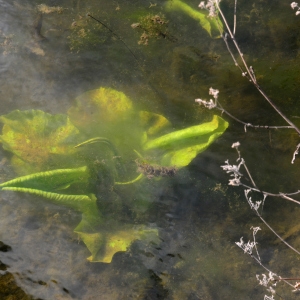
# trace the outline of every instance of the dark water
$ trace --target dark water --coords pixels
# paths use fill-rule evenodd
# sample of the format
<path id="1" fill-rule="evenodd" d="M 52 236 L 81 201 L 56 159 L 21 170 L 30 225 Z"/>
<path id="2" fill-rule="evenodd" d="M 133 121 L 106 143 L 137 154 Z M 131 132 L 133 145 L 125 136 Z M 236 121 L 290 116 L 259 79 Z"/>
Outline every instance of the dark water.
<path id="1" fill-rule="evenodd" d="M 271 270 L 284 277 L 299 277 L 298 270 L 299 257 L 279 243 L 250 209 L 244 198 L 242 189 L 227 186 L 228 177 L 220 168 L 228 158 L 232 163 L 237 157 L 231 146 L 233 142 L 240 141 L 242 154 L 261 189 L 276 193 L 297 191 L 299 159 L 292 167 L 290 163 L 295 146 L 299 142 L 296 134 L 287 130 L 268 131 L 250 129 L 245 133 L 243 126 L 227 118 L 230 125 L 225 134 L 173 177 L 145 180 L 137 190 L 124 190 L 124 197 L 138 197 L 144 192 L 150 203 L 143 216 L 145 225 L 150 225 L 158 229 L 159 241 L 148 243 L 136 240 L 126 252 L 115 253 L 111 264 L 93 263 L 86 260 L 90 253 L 74 231 L 82 216 L 74 211 L 33 196 L 2 191 L 0 215 L 0 258 L 1 262 L 0 299 L 262 299 L 267 292 L 259 285 L 254 275 L 266 272 L 234 244 L 243 236 L 246 241 L 252 238 L 250 226 L 262 226 L 257 239 L 262 260 Z M 166 8 L 166 1 L 74 1 L 0 1 L 0 97 L 1 116 L 13 110 L 39 109 L 52 114 L 66 113 L 80 94 L 101 87 L 109 87 L 125 93 L 137 109 L 162 114 L 171 121 L 175 130 L 209 121 L 214 113 L 194 104 L 194 98 L 208 98 L 208 90 L 211 86 L 220 90 L 220 101 L 225 108 L 240 119 L 262 125 L 284 124 L 234 66 L 221 39 L 212 39 L 201 27 L 199 23 L 180 11 L 171 11 Z M 300 116 L 297 91 L 299 86 L 299 21 L 287 2 L 257 0 L 239 2 L 237 38 L 249 63 L 255 68 L 257 78 L 266 91 L 290 118 L 299 126 Z M 295 248 L 299 247 L 298 228 L 298 207 L 283 200 L 268 198 L 265 204 L 263 216 L 282 236 L 292 228 L 288 238 Z M 130 24 L 147 21 L 149 17 L 158 16 L 167 23 L 145 39 L 141 28 L 132 28 Z M 12 168 L 9 153 L 1 150 L 1 182 L 16 177 Z M 286 299 L 295 299 L 290 287 L 279 286 L 276 291 Z M 232 19 L 233 1 L 224 1 L 222 5 L 229 20 Z M 88 12 L 109 27 L 113 32 L 88 17 Z M 112 218 L 121 223 L 124 215 L 113 214 Z M 197 1 L 185 1 L 192 7 L 198 7 Z M 49 14 L 49 7 L 57 7 Z"/>

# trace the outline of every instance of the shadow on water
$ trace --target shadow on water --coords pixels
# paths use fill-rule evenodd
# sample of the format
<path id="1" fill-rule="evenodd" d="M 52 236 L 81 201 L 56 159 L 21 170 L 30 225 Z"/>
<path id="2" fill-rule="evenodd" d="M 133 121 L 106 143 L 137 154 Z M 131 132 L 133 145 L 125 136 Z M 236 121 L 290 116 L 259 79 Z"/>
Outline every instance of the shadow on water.
<path id="1" fill-rule="evenodd" d="M 228 131 L 204 152 L 194 159 L 189 166 L 178 171 L 176 175 L 158 180 L 151 178 L 145 180 L 140 188 L 120 188 L 117 194 L 125 199 L 136 199 L 147 192 L 149 208 L 130 222 L 154 225 L 159 231 L 159 240 L 151 243 L 136 240 L 126 252 L 116 252 L 111 263 L 91 263 L 85 259 L 89 254 L 84 244 L 73 231 L 82 218 L 79 213 L 50 203 L 36 196 L 1 191 L 0 228 L 0 299 L 144 299 L 179 299 L 262 299 L 264 291 L 257 283 L 255 275 L 263 272 L 233 244 L 243 235 L 250 238 L 249 227 L 261 225 L 244 200 L 243 190 L 227 187 L 228 177 L 219 169 L 225 160 L 235 161 L 236 157 L 229 145 L 238 140 L 245 145 L 245 159 L 263 186 L 273 189 L 275 180 L 280 183 L 279 189 L 288 185 L 297 186 L 298 176 L 290 177 L 283 173 L 287 168 L 291 143 L 276 143 L 281 138 L 280 133 L 245 132 L 241 125 L 231 122 Z M 51 114 L 64 113 L 74 104 L 74 99 L 83 92 L 104 86 L 123 91 L 134 103 L 137 108 L 161 114 L 171 120 L 174 130 L 211 120 L 213 113 L 194 105 L 194 99 L 207 96 L 210 85 L 221 90 L 221 103 L 241 119 L 249 116 L 251 122 L 278 121 L 260 101 L 255 92 L 237 73 L 223 44 L 219 39 L 211 39 L 198 23 L 182 13 L 173 13 L 165 9 L 166 1 L 82 1 L 78 0 L 48 1 L 45 6 L 37 6 L 36 1 L 0 1 L 0 86 L 1 114 L 6 114 L 13 110 L 40 109 Z M 287 250 L 277 245 L 274 237 L 265 229 L 260 236 L 261 256 L 271 266 L 283 272 L 295 271 L 296 256 L 286 261 Z M 276 200 L 266 204 L 264 214 L 283 233 L 287 225 L 283 220 L 296 218 L 298 209 Z M 0 171 L 1 183 L 15 177 L 10 161 L 11 155 L 1 150 Z M 250 37 L 262 39 L 262 29 L 251 31 L 244 17 L 240 33 L 245 48 Z M 280 79 L 280 69 L 274 72 L 274 82 L 268 79 L 262 66 L 257 66 L 258 73 L 271 93 Z M 125 41 L 136 57 L 106 28 L 86 17 L 87 13 L 95 15 Z M 163 27 L 131 28 L 132 23 L 148 24 L 149 16 L 159 18 Z M 251 25 L 267 21 L 259 17 L 264 8 L 259 6 L 248 16 Z M 277 40 L 278 53 L 270 53 L 270 57 L 279 64 L 278 52 L 285 53 L 286 44 Z M 111 219 L 123 220 L 132 216 L 129 211 L 120 216 L 111 210 Z M 250 47 L 254 54 L 248 57 L 254 64 L 261 56 Z M 274 34 L 266 40 L 266 46 L 277 38 Z M 287 239 L 297 235 L 296 227 Z M 278 23 L 274 17 L 268 28 Z M 199 4 L 194 1 L 185 1 L 191 6 Z M 229 10 L 232 6 L 225 1 L 225 8 Z M 297 70 L 293 69 L 292 78 L 297 76 Z M 268 153 L 264 160 L 260 153 Z M 288 140 L 293 141 L 295 137 L 289 135 Z M 293 112 L 298 115 L 298 108 Z"/>
<path id="2" fill-rule="evenodd" d="M 6 299 L 13 298 L 11 299 L 29 300 L 33 298 L 29 296 L 17 285 L 17 284 L 14 278 L 14 275 L 12 274 L 8 271 L 9 267 L 10 266 L 6 265 L 0 261 L 0 270 L 1 274 L 0 281 L 0 291 L 1 289 L 0 295 L 1 299 Z M 5 253 L 12 251 L 11 247 L 2 242 L 0 242 L 0 252 L 4 254 Z"/>

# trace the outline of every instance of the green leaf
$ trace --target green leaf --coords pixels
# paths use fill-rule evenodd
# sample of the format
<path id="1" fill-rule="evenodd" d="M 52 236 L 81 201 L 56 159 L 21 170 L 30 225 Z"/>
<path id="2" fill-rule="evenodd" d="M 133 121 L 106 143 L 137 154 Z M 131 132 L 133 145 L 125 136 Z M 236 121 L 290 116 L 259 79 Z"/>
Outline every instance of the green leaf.
<path id="1" fill-rule="evenodd" d="M 76 98 L 76 103 L 68 110 L 68 114 L 71 120 L 84 136 L 86 141 L 87 140 L 97 137 L 109 139 L 119 152 L 123 159 L 129 160 L 134 158 L 133 149 L 139 149 L 141 141 L 146 132 L 140 124 L 139 115 L 133 108 L 131 100 L 123 93 L 114 89 L 101 87 L 101 88 L 86 92 Z M 97 143 L 94 147 L 88 147 L 91 149 L 97 149 L 103 153 L 107 149 L 107 145 Z"/>
<path id="2" fill-rule="evenodd" d="M 140 111 L 139 113 L 140 123 L 142 127 L 146 130 L 147 135 L 153 136 L 170 127 L 171 127 L 171 124 L 168 119 L 161 115 L 146 111 Z"/>
<path id="3" fill-rule="evenodd" d="M 92 255 L 87 259 L 92 262 L 97 262 L 110 263 L 115 253 L 119 252 L 123 252 L 127 251 L 131 244 L 136 240 L 146 239 L 157 240 L 158 234 L 157 229 L 150 229 L 143 226 L 138 227 L 140 228 L 133 228 L 128 226 L 120 230 L 109 232 L 105 232 L 89 233 L 77 232 L 90 251 Z"/>
<path id="4" fill-rule="evenodd" d="M 183 12 L 195 20 L 199 22 L 203 29 L 207 31 L 210 36 L 214 38 L 219 38 L 220 36 L 220 31 L 222 34 L 223 30 L 223 25 L 219 17 L 210 17 L 208 16 L 208 12 L 205 10 L 200 10 L 202 9 L 195 10 L 185 3 L 179 0 L 168 0 L 166 8 L 170 10 L 178 10 Z"/>
<path id="5" fill-rule="evenodd" d="M 132 102 L 124 93 L 108 88 L 101 87 L 101 88 L 93 90 L 88 91 L 82 94 L 76 98 L 76 104 L 68 110 L 68 114 L 72 122 L 79 128 L 87 128 L 95 126 L 99 126 L 101 124 L 109 122 L 111 126 L 115 122 L 119 122 L 128 116 L 128 114 L 132 109 Z"/>
<path id="6" fill-rule="evenodd" d="M 160 156 L 162 154 L 161 165 L 166 166 L 174 166 L 179 168 L 188 165 L 197 154 L 203 151 L 217 138 L 225 131 L 229 124 L 220 117 L 215 115 L 212 121 L 170 133 L 149 141 L 144 144 L 144 150 L 147 151 L 156 149 L 160 151 Z"/>
<path id="7" fill-rule="evenodd" d="M 86 203 L 91 201 L 90 197 L 86 195 L 75 195 L 61 194 L 50 192 L 43 191 L 41 190 L 28 188 L 14 187 L 3 187 L 2 190 L 5 190 L 17 192 L 23 192 L 40 196 L 44 197 L 48 199 L 57 204 L 60 204 L 77 210 L 81 210 L 82 212 L 82 208 Z"/>
<path id="8" fill-rule="evenodd" d="M 92 232 L 99 229 L 99 227 L 102 223 L 102 218 L 96 203 L 97 199 L 93 194 L 86 195 L 63 194 L 52 191 L 63 188 L 65 189 L 74 183 L 85 183 L 89 178 L 89 173 L 88 168 L 85 166 L 80 168 L 68 169 L 61 169 L 50 171 L 37 173 L 17 178 L 0 184 L 0 188 L 3 190 L 28 193 L 46 198 L 53 203 L 73 209 L 82 213 L 82 219 L 75 230 L 79 231 Z"/>
<path id="9" fill-rule="evenodd" d="M 56 204 L 71 208 L 82 213 L 82 220 L 77 226 L 74 231 L 77 232 L 84 232 L 87 234 L 94 231 L 99 230 L 100 225 L 103 224 L 101 214 L 99 211 L 96 203 L 97 199 L 93 194 L 89 195 L 76 195 L 60 194 L 51 192 L 47 192 L 40 190 L 28 188 L 12 187 L 3 187 L 2 190 L 5 190 L 17 192 L 23 192 L 35 195 L 44 197 Z"/>
<path id="10" fill-rule="evenodd" d="M 12 163 L 19 173 L 28 173 L 28 169 L 32 172 L 40 171 L 46 168 L 45 165 L 53 155 L 69 155 L 75 152 L 73 146 L 77 144 L 76 140 L 79 133 L 66 115 L 52 115 L 39 110 L 31 110 L 23 111 L 15 110 L 8 114 L 0 117 L 0 121 L 4 124 L 0 138 L 4 149 L 13 153 L 14 157 Z"/>
<path id="11" fill-rule="evenodd" d="M 44 190 L 45 191 L 51 191 L 65 189 L 75 182 L 83 182 L 87 181 L 89 177 L 89 173 L 87 167 L 83 166 L 78 168 L 68 169 L 59 169 L 50 171 L 42 172 L 35 173 L 30 175 L 22 176 L 6 182 L 0 184 L 0 188 L 9 187 L 27 188 Z"/>
<path id="12" fill-rule="evenodd" d="M 0 184 L 0 188 L 3 190 L 8 190 L 20 192 L 24 192 L 42 196 L 50 200 L 55 203 L 70 207 L 77 210 L 82 211 L 84 210 L 84 206 L 87 202 L 91 201 L 90 197 L 86 195 L 75 195 L 63 194 L 52 192 L 61 189 L 65 189 L 69 187 L 72 183 L 78 182 L 82 183 L 87 181 L 89 177 L 89 173 L 86 166 L 78 168 L 70 169 L 61 169 L 50 171 L 37 173 L 25 176 L 22 176 L 6 182 Z"/>

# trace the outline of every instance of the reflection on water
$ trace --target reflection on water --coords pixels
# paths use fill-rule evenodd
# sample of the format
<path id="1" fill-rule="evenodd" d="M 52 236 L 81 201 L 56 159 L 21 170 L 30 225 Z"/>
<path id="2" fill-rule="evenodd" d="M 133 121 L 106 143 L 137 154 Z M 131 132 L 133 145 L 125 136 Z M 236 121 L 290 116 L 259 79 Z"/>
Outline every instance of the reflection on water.
<path id="1" fill-rule="evenodd" d="M 274 182 L 280 182 L 279 190 L 297 190 L 297 175 L 291 178 L 283 172 L 289 167 L 291 147 L 285 140 L 294 140 L 294 136 L 283 136 L 276 132 L 245 132 L 240 126 L 232 122 L 228 131 L 187 167 L 182 169 L 173 177 L 146 180 L 139 189 L 120 191 L 131 201 L 147 193 L 149 207 L 142 217 L 145 224 L 159 228 L 159 241 L 150 243 L 135 241 L 128 251 L 115 254 L 110 264 L 92 263 L 85 259 L 90 253 L 73 230 L 81 220 L 81 214 L 30 195 L 1 191 L 0 229 L 0 252 L 1 261 L 0 296 L 4 299 L 13 294 L 19 299 L 128 299 L 262 299 L 265 292 L 257 283 L 254 275 L 264 272 L 237 248 L 234 242 L 249 234 L 249 227 L 261 225 L 243 199 L 242 190 L 228 188 L 226 177 L 219 168 L 227 158 L 236 159 L 229 146 L 238 139 L 244 145 L 243 154 L 254 175 L 266 189 L 274 189 Z M 278 122 L 276 118 L 237 72 L 221 40 L 211 39 L 198 23 L 182 13 L 166 10 L 166 1 L 90 1 L 71 0 L 46 2 L 47 6 L 37 6 L 37 1 L 0 1 L 0 66 L 1 116 L 13 110 L 40 109 L 51 114 L 64 113 L 74 104 L 74 99 L 84 92 L 104 86 L 124 92 L 138 109 L 162 114 L 172 121 L 175 130 L 211 120 L 213 113 L 194 105 L 194 98 L 205 97 L 210 86 L 221 90 L 220 99 L 232 113 L 251 122 Z M 284 91 L 279 91 L 280 96 L 286 95 L 295 116 L 299 115 L 299 108 L 293 103 L 295 88 L 288 82 L 297 78 L 298 68 L 288 60 L 297 59 L 293 46 L 298 38 L 286 35 L 280 25 L 282 20 L 266 13 L 261 4 L 250 8 L 244 0 L 241 6 L 250 14 L 241 20 L 239 38 L 252 63 L 260 62 L 256 67 L 257 73 L 269 92 L 276 95 L 277 85 L 282 84 Z M 283 246 L 276 244 L 274 237 L 264 227 L 259 237 L 260 255 L 272 269 L 280 274 L 297 275 L 296 258 Z M 287 238 L 295 237 L 294 244 L 298 245 L 297 208 L 277 200 L 265 204 L 265 217 L 283 235 L 288 227 L 294 228 Z M 2 151 L 0 165 L 1 183 L 15 177 L 8 153 Z M 156 26 L 144 29 L 153 17 L 162 21 L 163 27 Z M 88 12 L 109 26 L 113 32 L 86 16 Z M 264 41 L 261 54 L 256 48 L 255 40 Z M 231 2 L 224 1 L 225 12 L 231 14 Z M 256 24 L 265 24 L 272 34 L 266 37 L 264 27 Z M 283 80 L 280 74 L 289 67 L 289 75 Z M 112 219 L 123 220 L 124 216 L 112 214 Z M 281 28 L 281 39 L 274 33 L 276 28 Z M 296 26 L 287 11 L 290 27 Z M 284 9 L 277 4 L 272 14 Z M 289 291 L 282 290 L 281 294 L 287 293 L 287 298 L 292 299 Z M 143 27 L 131 28 L 135 23 L 140 23 Z M 186 1 L 189 5 L 196 7 L 198 3 Z M 283 39 L 291 40 L 289 48 Z M 277 49 L 270 53 L 270 45 Z M 292 225 L 284 222 L 293 219 Z M 267 153 L 263 160 L 260 153 Z"/>

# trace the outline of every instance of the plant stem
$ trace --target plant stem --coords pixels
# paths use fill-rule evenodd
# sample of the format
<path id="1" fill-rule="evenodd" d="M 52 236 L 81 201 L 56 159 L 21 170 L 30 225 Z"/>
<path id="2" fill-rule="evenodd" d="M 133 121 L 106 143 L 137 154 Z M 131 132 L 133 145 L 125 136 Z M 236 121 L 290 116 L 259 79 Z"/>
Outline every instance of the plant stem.
<path id="1" fill-rule="evenodd" d="M 265 93 L 260 86 L 259 86 L 253 73 L 248 66 L 245 60 L 233 33 L 232 32 L 222 11 L 219 6 L 218 1 L 215 1 L 216 6 L 221 16 L 229 34 L 233 42 L 235 47 L 237 50 L 249 77 L 250 77 L 250 81 L 274 109 L 300 136 L 300 129 L 291 121 L 286 117 L 274 103 Z M 236 65 L 241 69 L 241 68 L 237 63 L 235 59 L 234 60 Z"/>

